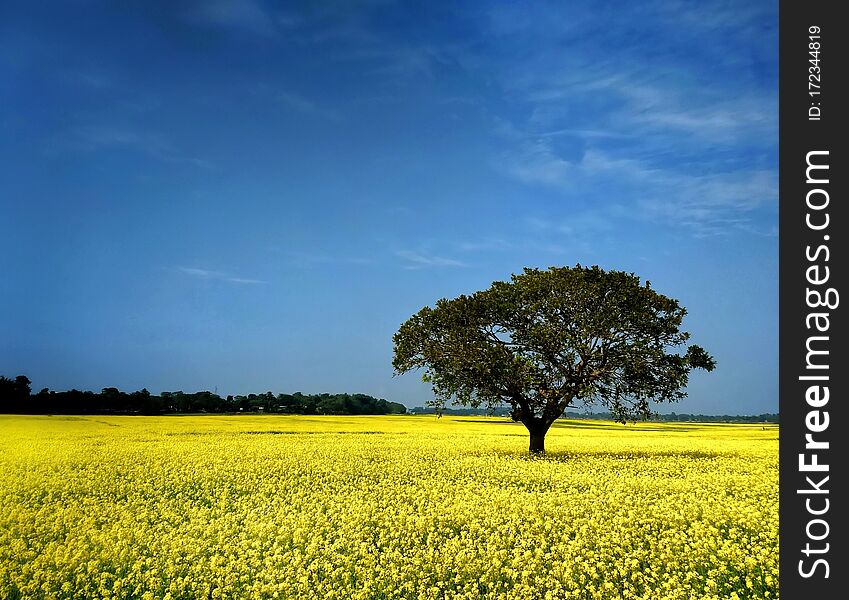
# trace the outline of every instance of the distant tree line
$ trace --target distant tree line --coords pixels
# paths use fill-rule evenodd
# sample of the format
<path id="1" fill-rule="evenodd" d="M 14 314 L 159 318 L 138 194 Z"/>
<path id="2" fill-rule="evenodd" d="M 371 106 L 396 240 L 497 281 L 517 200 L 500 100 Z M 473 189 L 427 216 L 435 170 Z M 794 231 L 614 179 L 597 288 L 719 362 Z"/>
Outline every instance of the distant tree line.
<path id="1" fill-rule="evenodd" d="M 694 414 L 685 413 L 679 414 L 673 412 L 664 414 L 658 413 L 654 414 L 648 419 L 652 421 L 673 422 L 706 422 L 729 423 L 779 423 L 779 414 L 771 413 L 767 413 L 756 415 L 716 415 Z M 573 412 L 571 411 L 564 414 L 564 417 L 571 419 L 585 419 L 614 420 L 614 416 L 607 412 L 593 413 Z"/>
<path id="2" fill-rule="evenodd" d="M 653 414 L 648 420 L 668 422 L 713 422 L 736 423 L 779 423 L 779 414 L 769 413 L 754 415 L 714 415 L 692 414 L 687 413 L 679 414 L 673 412 L 668 414 Z M 467 416 L 509 416 L 511 409 L 507 407 L 502 407 L 491 410 L 480 408 L 446 408 L 441 411 L 444 415 Z M 587 412 L 565 411 L 561 418 L 576 419 L 615 420 L 611 412 Z M 418 406 L 410 410 L 410 414 L 432 414 L 436 412 L 434 408 Z"/>
<path id="3" fill-rule="evenodd" d="M 299 392 L 284 394 L 263 393 L 222 397 L 210 391 L 187 393 L 181 391 L 169 392 L 153 395 L 146 389 L 128 393 L 113 387 L 103 388 L 99 393 L 74 389 L 67 391 L 52 391 L 45 388 L 34 394 L 30 392 L 31 381 L 25 376 L 21 375 L 13 379 L 0 376 L 0 413 L 29 414 L 134 414 L 149 415 L 191 413 L 237 413 L 244 412 L 318 415 L 323 414 L 366 415 L 403 414 L 407 412 L 404 405 L 363 394 L 303 394 Z"/>
<path id="4" fill-rule="evenodd" d="M 504 407 L 497 407 L 492 409 L 480 408 L 442 408 L 439 412 L 444 415 L 461 416 L 510 416 L 512 408 L 506 406 Z M 436 409 L 432 407 L 424 407 L 418 406 L 408 411 L 412 414 L 436 414 Z"/>

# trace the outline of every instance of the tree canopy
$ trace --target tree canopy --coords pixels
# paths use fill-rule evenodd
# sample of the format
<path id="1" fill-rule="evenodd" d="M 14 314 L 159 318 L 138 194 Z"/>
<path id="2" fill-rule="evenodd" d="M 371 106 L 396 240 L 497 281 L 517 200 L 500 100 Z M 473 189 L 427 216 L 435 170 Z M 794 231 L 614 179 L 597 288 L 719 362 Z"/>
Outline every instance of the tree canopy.
<path id="1" fill-rule="evenodd" d="M 440 299 L 433 308 L 426 306 L 404 323 L 395 335 L 393 366 L 396 374 L 424 368 L 423 380 L 432 384 L 436 398 L 431 404 L 439 409 L 450 401 L 471 407 L 510 405 L 512 418 L 523 423 L 530 430 L 530 452 L 543 452 L 545 435 L 552 423 L 576 402 L 606 407 L 619 422 L 649 418 L 652 402 L 675 402 L 685 397 L 690 370 L 700 368 L 711 372 L 716 364 L 702 347 L 686 344 L 690 335 L 680 329 L 686 310 L 677 301 L 656 292 L 635 274 L 578 265 L 541 270 L 527 268 L 508 282 L 494 282 L 489 289 L 451 299 Z"/>

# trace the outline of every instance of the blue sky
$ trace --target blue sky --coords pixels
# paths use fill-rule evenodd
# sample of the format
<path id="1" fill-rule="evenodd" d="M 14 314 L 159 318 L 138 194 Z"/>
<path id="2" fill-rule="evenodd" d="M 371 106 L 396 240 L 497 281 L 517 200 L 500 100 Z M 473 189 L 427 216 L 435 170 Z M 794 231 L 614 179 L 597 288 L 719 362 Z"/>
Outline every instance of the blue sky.
<path id="1" fill-rule="evenodd" d="M 692 375 L 689 399 L 662 410 L 713 413 L 777 412 L 777 2 L 402 3 L 393 1 L 273 3 L 256 0 L 213 0 L 205 2 L 10 2 L 0 11 L 0 375 L 28 374 L 35 389 L 127 389 L 246 392 L 362 392 L 415 406 L 431 396 L 416 374 L 392 378 L 391 336 L 408 316 L 438 299 L 476 291 L 527 266 L 590 264 L 637 273 L 690 310 L 684 325 L 719 361 L 715 373 Z"/>

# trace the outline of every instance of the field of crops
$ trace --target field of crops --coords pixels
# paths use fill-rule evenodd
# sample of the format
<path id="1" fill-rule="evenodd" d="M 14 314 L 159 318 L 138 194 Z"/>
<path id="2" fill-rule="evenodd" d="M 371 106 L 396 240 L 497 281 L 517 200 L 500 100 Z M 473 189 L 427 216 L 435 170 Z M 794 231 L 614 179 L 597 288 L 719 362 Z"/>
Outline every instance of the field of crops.
<path id="1" fill-rule="evenodd" d="M 242 416 L 180 417 L 0 417 L 0 598 L 354 598 L 679 599 L 778 598 L 778 428 L 770 425 L 614 424 L 584 421 L 559 421 L 547 436 L 547 457 L 529 458 L 525 429 L 502 418 Z"/>

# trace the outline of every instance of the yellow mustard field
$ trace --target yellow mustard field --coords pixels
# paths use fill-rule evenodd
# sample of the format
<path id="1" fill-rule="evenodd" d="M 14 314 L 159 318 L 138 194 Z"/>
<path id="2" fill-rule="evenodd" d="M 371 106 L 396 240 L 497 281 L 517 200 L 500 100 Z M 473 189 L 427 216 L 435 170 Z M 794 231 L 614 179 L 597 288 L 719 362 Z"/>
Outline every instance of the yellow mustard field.
<path id="1" fill-rule="evenodd" d="M 503 418 L 411 416 L 371 417 L 236 416 L 104 417 L 0 416 L 0 598 L 100 598 L 561 599 L 679 599 L 778 598 L 778 426 L 677 423 L 622 425 L 593 421 L 560 421 L 548 433 L 545 459 L 528 457 L 526 429 Z"/>

